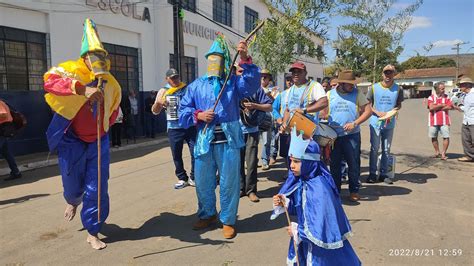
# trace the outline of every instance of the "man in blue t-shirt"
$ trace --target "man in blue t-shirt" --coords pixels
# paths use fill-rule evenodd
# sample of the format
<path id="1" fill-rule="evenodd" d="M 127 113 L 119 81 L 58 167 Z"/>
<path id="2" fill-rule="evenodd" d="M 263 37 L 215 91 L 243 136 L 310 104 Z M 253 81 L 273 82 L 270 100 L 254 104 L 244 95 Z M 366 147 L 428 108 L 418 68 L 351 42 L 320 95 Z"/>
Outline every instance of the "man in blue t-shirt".
<path id="1" fill-rule="evenodd" d="M 379 182 L 384 182 L 388 184 L 393 184 L 392 178 L 388 177 L 388 159 L 390 152 L 391 144 L 396 121 L 396 117 L 394 116 L 387 119 L 383 119 L 389 111 L 398 111 L 401 107 L 401 103 L 403 100 L 403 93 L 398 85 L 394 81 L 394 77 L 396 73 L 396 68 L 392 65 L 388 65 L 383 68 L 383 81 L 375 84 L 369 89 L 367 95 L 367 99 L 370 103 L 372 111 L 372 115 L 370 118 L 370 140 L 371 146 L 369 164 L 369 176 L 367 180 L 368 183 L 373 183 L 377 182 L 377 178 L 376 174 L 377 170 L 378 151 L 381 144 L 382 148 L 382 152 L 380 166 L 380 175 L 378 179 Z"/>
<path id="2" fill-rule="evenodd" d="M 340 72 L 336 82 L 338 83 L 337 87 L 332 89 L 327 93 L 328 101 L 328 114 L 327 119 L 330 126 L 336 131 L 338 135 L 331 153 L 331 162 L 330 166 L 331 174 L 340 193 L 341 190 L 342 166 L 343 157 L 348 165 L 348 169 L 350 200 L 354 202 L 358 201 L 360 198 L 358 193 L 359 189 L 360 167 L 360 148 L 361 144 L 360 127 L 359 125 L 367 120 L 371 114 L 371 109 L 365 96 L 356 86 L 356 78 L 351 70 L 345 70 Z"/>

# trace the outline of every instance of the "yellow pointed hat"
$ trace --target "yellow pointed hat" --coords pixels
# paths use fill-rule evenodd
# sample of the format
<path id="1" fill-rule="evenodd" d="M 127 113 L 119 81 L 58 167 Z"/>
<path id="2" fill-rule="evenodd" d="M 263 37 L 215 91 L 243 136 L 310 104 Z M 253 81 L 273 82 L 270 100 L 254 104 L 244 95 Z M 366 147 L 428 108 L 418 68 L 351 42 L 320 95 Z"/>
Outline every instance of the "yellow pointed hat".
<path id="1" fill-rule="evenodd" d="M 83 58 L 87 53 L 92 52 L 96 52 L 103 53 L 106 55 L 108 54 L 106 50 L 104 48 L 101 42 L 97 32 L 96 25 L 90 18 L 87 18 L 84 23 L 83 35 L 82 39 L 81 52 L 80 54 Z"/>

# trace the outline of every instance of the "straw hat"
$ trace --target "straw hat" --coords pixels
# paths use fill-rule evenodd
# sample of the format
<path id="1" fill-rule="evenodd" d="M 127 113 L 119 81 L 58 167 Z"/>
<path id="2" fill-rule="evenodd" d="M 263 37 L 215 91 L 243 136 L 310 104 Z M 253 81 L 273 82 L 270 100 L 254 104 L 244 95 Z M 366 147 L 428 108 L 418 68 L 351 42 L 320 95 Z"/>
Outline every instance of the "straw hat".
<path id="1" fill-rule="evenodd" d="M 346 83 L 354 85 L 357 84 L 355 76 L 352 70 L 344 70 L 339 72 L 338 76 L 334 81 L 338 83 Z"/>
<path id="2" fill-rule="evenodd" d="M 463 77 L 463 78 L 459 80 L 460 81 L 456 84 L 459 88 L 460 84 L 464 83 L 468 83 L 473 84 L 473 82 L 471 78 L 467 77 Z"/>

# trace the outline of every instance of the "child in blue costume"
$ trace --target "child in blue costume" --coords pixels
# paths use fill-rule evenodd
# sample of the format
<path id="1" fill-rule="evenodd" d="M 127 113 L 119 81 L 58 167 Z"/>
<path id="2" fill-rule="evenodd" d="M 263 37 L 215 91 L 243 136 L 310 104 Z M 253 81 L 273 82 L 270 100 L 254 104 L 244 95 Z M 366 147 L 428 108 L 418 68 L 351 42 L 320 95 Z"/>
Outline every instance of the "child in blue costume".
<path id="1" fill-rule="evenodd" d="M 327 168 L 320 160 L 320 150 L 318 144 L 312 140 L 303 140 L 302 135 L 297 136 L 293 127 L 289 152 L 291 164 L 288 178 L 278 194 L 273 197 L 274 210 L 271 219 L 275 219 L 278 215 L 284 212 L 283 203 L 287 208 L 290 215 L 297 215 L 297 223 L 292 223 L 288 230 L 291 237 L 287 260 L 287 265 L 295 265 L 298 258 L 300 265 L 335 265 L 339 266 L 362 265 L 347 238 L 351 233 L 351 227 L 342 207 L 337 188 Z M 298 254 L 297 256 L 294 249 L 294 241 L 296 241 Z"/>

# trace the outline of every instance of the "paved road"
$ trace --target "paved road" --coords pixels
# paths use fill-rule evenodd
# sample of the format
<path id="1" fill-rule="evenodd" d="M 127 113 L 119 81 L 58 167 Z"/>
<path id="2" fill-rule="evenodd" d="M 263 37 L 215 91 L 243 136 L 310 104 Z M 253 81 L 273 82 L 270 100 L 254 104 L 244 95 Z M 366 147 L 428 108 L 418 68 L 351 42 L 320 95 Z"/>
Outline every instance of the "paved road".
<path id="1" fill-rule="evenodd" d="M 246 197 L 241 199 L 237 226 L 238 236 L 231 240 L 223 239 L 220 227 L 213 230 L 197 232 L 190 229 L 196 218 L 195 213 L 197 203 L 194 189 L 189 187 L 182 190 L 174 190 L 174 170 L 169 148 L 166 144 L 113 153 L 109 186 L 111 202 L 111 211 L 102 233 L 108 247 L 102 251 L 93 251 L 86 242 L 79 217 L 71 222 L 65 222 L 62 217 L 64 206 L 61 183 L 57 167 L 44 168 L 24 173 L 24 178 L 10 183 L 0 182 L 0 264 L 105 265 L 191 265 L 284 265 L 289 240 L 284 229 L 285 220 L 282 216 L 276 221 L 270 221 L 271 196 L 276 193 L 285 173 L 281 163 L 268 171 L 259 171 L 259 187 L 261 203 L 250 203 Z M 433 151 L 427 135 L 427 113 L 420 100 L 406 100 L 396 130 L 392 152 L 397 155 L 397 180 L 394 185 L 376 184 L 364 184 L 361 190 L 362 200 L 355 205 L 343 200 L 344 207 L 353 227 L 354 235 L 350 240 L 364 265 L 473 265 L 473 182 L 474 164 L 461 164 L 454 159 L 446 161 L 428 158 Z M 452 159 L 461 156 L 460 133 L 460 114 L 453 112 L 452 142 L 449 155 Z M 362 128 L 363 142 L 362 171 L 364 180 L 368 173 L 368 129 L 366 125 Z M 453 249 L 462 251 L 462 255 L 454 256 Z M 416 256 L 416 249 L 424 250 L 422 256 Z M 348 194 L 347 187 L 343 187 L 343 198 Z"/>

